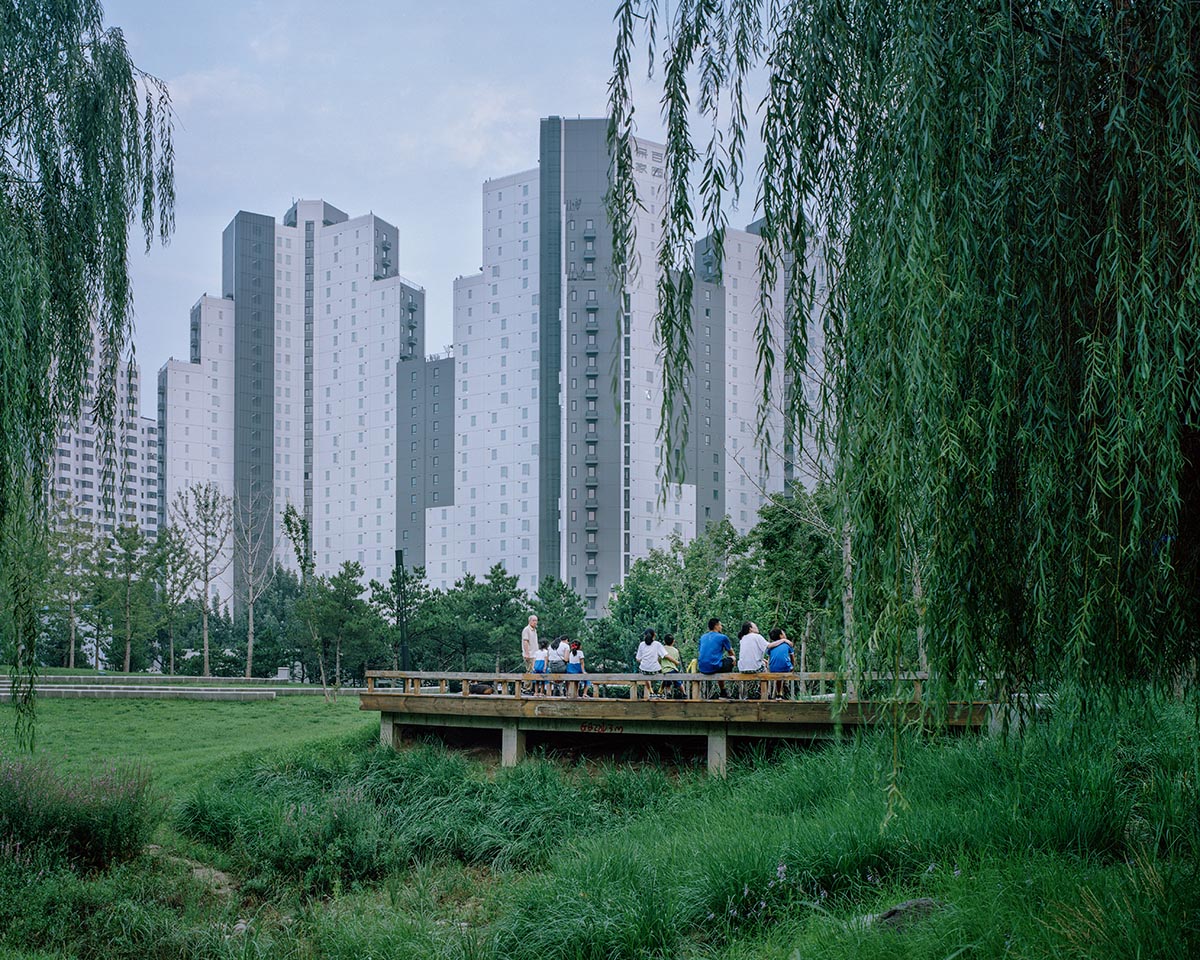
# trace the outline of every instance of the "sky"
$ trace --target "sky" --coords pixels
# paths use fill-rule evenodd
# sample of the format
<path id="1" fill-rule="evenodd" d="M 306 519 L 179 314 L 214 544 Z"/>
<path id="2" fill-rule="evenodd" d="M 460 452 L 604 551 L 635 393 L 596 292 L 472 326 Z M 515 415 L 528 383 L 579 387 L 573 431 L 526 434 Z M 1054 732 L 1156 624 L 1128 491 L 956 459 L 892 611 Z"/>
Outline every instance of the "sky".
<path id="1" fill-rule="evenodd" d="M 373 212 L 399 227 L 397 268 L 426 289 L 429 352 L 439 351 L 451 342 L 452 281 L 480 269 L 482 181 L 537 166 L 539 119 L 544 116 L 604 116 L 615 34 L 612 3 L 601 0 L 518 0 L 467 2 L 280 0 L 274 2 L 107 0 L 106 23 L 121 28 L 137 67 L 167 82 L 175 110 L 176 229 L 168 247 L 132 245 L 136 355 L 142 369 L 143 415 L 154 416 L 156 372 L 169 357 L 187 358 L 189 309 L 203 293 L 221 294 L 221 232 L 240 209 L 281 217 L 295 198 L 323 198 L 352 216 Z M 662 140 L 655 87 L 644 80 L 638 83 L 639 135 Z"/>

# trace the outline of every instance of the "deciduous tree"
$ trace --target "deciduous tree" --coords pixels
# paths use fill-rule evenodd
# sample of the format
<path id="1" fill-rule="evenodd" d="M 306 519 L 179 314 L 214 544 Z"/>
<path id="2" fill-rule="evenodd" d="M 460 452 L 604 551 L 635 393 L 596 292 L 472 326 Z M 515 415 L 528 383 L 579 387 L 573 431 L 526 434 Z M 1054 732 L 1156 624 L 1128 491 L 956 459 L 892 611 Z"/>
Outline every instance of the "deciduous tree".
<path id="1" fill-rule="evenodd" d="M 223 574 L 232 561 L 232 552 L 229 548 L 232 527 L 231 500 L 214 484 L 196 482 L 180 491 L 171 507 L 171 520 L 180 532 L 191 554 L 196 577 L 193 590 L 201 609 L 202 625 L 202 676 L 210 677 L 209 625 L 210 603 L 213 582 Z"/>
<path id="2" fill-rule="evenodd" d="M 245 677 L 251 678 L 254 653 L 255 629 L 255 608 L 258 601 L 269 586 L 277 568 L 274 559 L 274 532 L 271 500 L 264 492 L 243 498 L 235 498 L 232 507 L 232 525 L 235 577 L 235 587 L 240 590 L 240 599 L 244 603 L 247 622 Z"/>

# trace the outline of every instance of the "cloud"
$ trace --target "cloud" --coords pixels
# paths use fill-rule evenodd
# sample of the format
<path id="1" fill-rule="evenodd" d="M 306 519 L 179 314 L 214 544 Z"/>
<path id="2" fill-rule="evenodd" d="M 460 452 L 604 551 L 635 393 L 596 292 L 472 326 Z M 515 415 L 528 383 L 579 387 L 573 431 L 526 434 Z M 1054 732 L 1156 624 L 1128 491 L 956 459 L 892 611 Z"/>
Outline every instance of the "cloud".
<path id="1" fill-rule="evenodd" d="M 433 140 L 448 162 L 474 171 L 484 167 L 487 176 L 503 175 L 536 165 L 539 112 L 530 106 L 528 96 L 520 89 L 506 89 L 493 84 L 478 83 L 460 84 L 447 90 L 440 98 L 433 116 L 442 118 Z"/>
<path id="2" fill-rule="evenodd" d="M 261 104 L 270 94 L 259 77 L 240 68 L 229 66 L 215 66 L 209 69 L 182 74 L 169 82 L 173 106 L 182 117 L 187 112 L 197 112 L 213 110 L 244 112 L 238 106 L 248 107 Z"/>
<path id="3" fill-rule="evenodd" d="M 265 32 L 249 41 L 249 47 L 255 58 L 261 62 L 271 64 L 287 61 L 291 55 L 292 49 L 291 40 L 280 23 L 276 22 L 270 25 Z"/>

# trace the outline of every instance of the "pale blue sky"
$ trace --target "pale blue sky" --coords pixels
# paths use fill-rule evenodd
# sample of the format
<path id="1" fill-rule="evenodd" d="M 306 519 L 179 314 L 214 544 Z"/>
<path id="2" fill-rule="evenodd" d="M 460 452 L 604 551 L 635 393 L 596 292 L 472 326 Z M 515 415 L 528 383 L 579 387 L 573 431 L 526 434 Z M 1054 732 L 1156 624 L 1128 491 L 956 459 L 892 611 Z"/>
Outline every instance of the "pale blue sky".
<path id="1" fill-rule="evenodd" d="M 143 414 L 153 416 L 155 376 L 167 357 L 187 358 L 187 311 L 202 293 L 220 293 L 220 233 L 239 208 L 281 217 L 294 198 L 323 198 L 354 216 L 371 210 L 399 227 L 397 265 L 401 274 L 427 288 L 428 349 L 439 350 L 449 342 L 453 277 L 479 269 L 481 241 L 481 185 L 484 179 L 537 166 L 538 119 L 547 115 L 603 116 L 614 40 L 613 4 L 604 0 L 510 0 L 506 2 L 425 2 L 279 0 L 272 2 L 106 0 L 106 23 L 122 27 L 135 63 L 168 82 L 176 112 L 176 230 L 171 246 L 133 255 L 136 354 L 143 371 Z M 645 84 L 638 104 L 639 134 L 661 140 L 655 89 Z"/>

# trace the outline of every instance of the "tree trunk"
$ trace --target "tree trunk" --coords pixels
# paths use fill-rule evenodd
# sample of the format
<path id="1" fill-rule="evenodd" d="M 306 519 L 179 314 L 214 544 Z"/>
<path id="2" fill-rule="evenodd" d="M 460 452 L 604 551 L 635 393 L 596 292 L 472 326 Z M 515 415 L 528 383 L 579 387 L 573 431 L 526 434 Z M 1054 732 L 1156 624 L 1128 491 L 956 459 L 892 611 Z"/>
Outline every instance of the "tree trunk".
<path id="1" fill-rule="evenodd" d="M 75 603 L 73 595 L 69 601 L 69 652 L 67 665 L 68 669 L 74 669 L 75 665 L 76 629 Z"/>
<path id="2" fill-rule="evenodd" d="M 209 581 L 204 580 L 204 593 L 202 605 L 202 633 L 203 669 L 202 676 L 206 677 L 210 676 L 209 639 L 208 610 Z"/>
<path id="3" fill-rule="evenodd" d="M 854 620 L 853 565 L 851 533 L 852 529 L 848 521 L 844 524 L 842 545 L 843 561 L 843 645 L 844 659 L 843 664 L 846 676 L 846 690 L 848 696 L 852 696 L 857 672 L 856 653 L 854 639 Z"/>
<path id="4" fill-rule="evenodd" d="M 248 679 L 252 677 L 252 666 L 254 639 L 254 601 L 248 602 L 248 620 L 247 649 L 245 673 L 245 678 Z"/>
<path id="5" fill-rule="evenodd" d="M 340 690 L 341 668 L 341 658 L 342 638 L 339 632 L 336 638 L 335 643 L 335 673 L 333 678 L 334 700 L 336 701 L 338 691 Z"/>
<path id="6" fill-rule="evenodd" d="M 175 657 L 174 634 L 174 621 L 172 617 L 169 623 L 169 675 L 174 676 L 175 672 Z"/>
<path id="7" fill-rule="evenodd" d="M 807 651 L 812 629 L 813 617 L 813 613 L 810 609 L 806 615 L 804 632 L 801 637 L 798 667 L 801 674 L 807 672 Z M 807 694 L 807 683 L 802 679 L 800 685 L 801 695 Z"/>
<path id="8" fill-rule="evenodd" d="M 916 634 L 920 671 L 928 672 L 928 662 L 925 644 L 925 623 L 923 597 L 923 587 L 920 572 L 920 564 L 919 557 L 914 551 L 913 562 L 913 580 L 912 587 L 917 616 Z"/>
<path id="9" fill-rule="evenodd" d="M 325 702 L 330 702 L 330 697 L 325 667 L 324 653 L 318 636 L 316 630 L 310 626 L 310 631 L 318 657 L 321 683 Z"/>
<path id="10" fill-rule="evenodd" d="M 132 634 L 131 617 L 131 606 L 130 597 L 131 589 L 128 579 L 126 583 L 124 613 L 125 611 L 125 646 L 124 653 L 123 670 L 126 674 L 130 673 L 131 661 L 131 638 Z"/>

